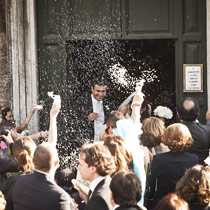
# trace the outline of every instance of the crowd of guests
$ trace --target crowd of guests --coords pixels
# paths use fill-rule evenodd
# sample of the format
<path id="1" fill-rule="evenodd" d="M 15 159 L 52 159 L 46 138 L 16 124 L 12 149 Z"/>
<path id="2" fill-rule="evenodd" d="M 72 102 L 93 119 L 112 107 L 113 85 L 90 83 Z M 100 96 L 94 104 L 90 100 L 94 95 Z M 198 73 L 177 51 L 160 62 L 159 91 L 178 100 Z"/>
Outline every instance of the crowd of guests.
<path id="1" fill-rule="evenodd" d="M 58 152 L 56 148 L 57 138 L 57 117 L 61 107 L 60 103 L 53 103 L 50 113 L 50 124 L 48 132 L 41 132 L 28 136 L 22 133 L 36 110 L 35 106 L 32 107 L 30 114 L 18 128 L 14 123 L 11 110 L 7 107 L 1 107 L 1 114 L 0 127 L 1 133 L 0 166 L 1 179 L 0 184 L 0 209 L 15 210 L 77 210 L 143 210 L 147 209 L 162 210 L 205 210 L 210 209 L 210 169 L 207 163 L 210 145 L 210 109 L 206 114 L 206 125 L 201 125 L 198 120 L 200 110 L 198 102 L 192 98 L 184 98 L 177 104 L 177 114 L 179 122 L 166 126 L 164 119 L 165 113 L 157 117 L 157 112 L 152 114 L 151 106 L 144 102 L 144 95 L 140 86 L 121 105 L 118 110 L 110 110 L 108 116 L 103 109 L 103 100 L 106 94 L 106 85 L 98 82 L 93 84 L 91 88 L 92 92 L 90 99 L 93 103 L 92 112 L 87 115 L 88 128 L 93 135 L 91 140 L 81 146 L 78 162 L 78 167 L 74 170 L 69 168 L 63 169 L 59 168 Z M 40 137 L 46 138 L 44 142 L 38 145 L 34 140 Z M 106 124 L 102 123 L 104 119 Z"/>

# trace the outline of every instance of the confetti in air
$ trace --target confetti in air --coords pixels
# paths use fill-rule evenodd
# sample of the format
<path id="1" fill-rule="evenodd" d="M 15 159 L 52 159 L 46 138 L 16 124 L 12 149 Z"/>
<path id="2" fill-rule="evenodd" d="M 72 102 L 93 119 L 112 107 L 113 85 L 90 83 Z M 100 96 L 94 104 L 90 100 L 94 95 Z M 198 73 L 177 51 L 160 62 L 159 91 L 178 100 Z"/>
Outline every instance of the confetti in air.
<path id="1" fill-rule="evenodd" d="M 115 64 L 109 68 L 108 72 L 113 83 L 119 85 L 124 88 L 128 88 L 136 86 L 139 82 L 145 82 L 150 83 L 154 81 L 154 80 L 158 78 L 156 74 L 156 70 L 155 69 L 149 70 L 143 70 L 142 73 L 141 77 L 134 77 L 129 74 L 127 69 L 124 67 L 119 63 L 118 63 L 116 64 Z"/>

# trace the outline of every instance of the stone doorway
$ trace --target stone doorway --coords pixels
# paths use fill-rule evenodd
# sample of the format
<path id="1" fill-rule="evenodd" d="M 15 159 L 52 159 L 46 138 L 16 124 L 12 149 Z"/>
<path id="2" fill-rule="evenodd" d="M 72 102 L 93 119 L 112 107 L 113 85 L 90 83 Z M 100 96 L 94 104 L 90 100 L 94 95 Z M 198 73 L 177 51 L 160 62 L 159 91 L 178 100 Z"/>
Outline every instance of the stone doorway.
<path id="1" fill-rule="evenodd" d="M 69 41 L 67 44 L 68 65 L 69 95 L 72 101 L 85 92 L 90 91 L 90 83 L 93 78 L 100 78 L 104 77 L 107 80 L 109 89 L 108 94 L 109 100 L 115 104 L 117 108 L 126 97 L 130 95 L 130 93 L 134 91 L 137 79 L 144 78 L 146 81 L 142 91 L 145 93 L 147 103 L 151 104 L 153 111 L 157 105 L 166 106 L 173 110 L 174 116 L 171 122 L 175 121 L 176 115 L 175 109 L 176 105 L 175 85 L 176 81 L 175 74 L 175 39 L 149 39 L 147 40 L 99 40 L 93 41 L 89 40 Z"/>

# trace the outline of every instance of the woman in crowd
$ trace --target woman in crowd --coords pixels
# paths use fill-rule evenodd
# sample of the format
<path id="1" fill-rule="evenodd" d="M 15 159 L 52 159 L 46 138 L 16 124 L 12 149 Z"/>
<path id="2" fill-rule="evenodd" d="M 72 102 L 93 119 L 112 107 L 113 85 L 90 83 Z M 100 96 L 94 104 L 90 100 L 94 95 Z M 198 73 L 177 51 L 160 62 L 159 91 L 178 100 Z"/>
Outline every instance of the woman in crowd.
<path id="1" fill-rule="evenodd" d="M 36 148 L 36 146 L 33 140 L 29 137 L 23 137 L 22 139 L 18 139 L 18 140 L 14 142 L 13 147 L 13 155 L 16 160 L 18 164 L 18 168 L 19 172 L 14 175 L 9 177 L 0 187 L 0 188 L 5 196 L 7 202 L 6 209 L 7 210 L 11 210 L 13 209 L 12 196 L 13 187 L 16 181 L 21 174 L 26 173 L 31 173 L 33 170 L 33 164 L 32 160 L 34 152 Z"/>
<path id="2" fill-rule="evenodd" d="M 141 134 L 140 139 L 141 143 L 148 148 L 150 152 L 152 152 L 152 148 L 154 148 L 156 154 L 161 153 L 162 153 L 161 147 L 160 146 L 161 140 L 163 136 L 165 131 L 165 127 L 164 122 L 160 119 L 155 117 L 151 117 L 149 118 L 148 118 L 143 121 L 142 128 L 143 133 Z"/>
<path id="3" fill-rule="evenodd" d="M 160 200 L 153 210 L 189 210 L 189 207 L 187 202 L 173 193 L 171 193 L 167 195 Z"/>
<path id="4" fill-rule="evenodd" d="M 129 118 L 131 116 L 132 112 L 131 106 L 133 98 L 135 94 L 135 93 L 134 91 L 131 95 L 122 102 L 118 109 L 118 110 L 123 113 L 126 118 Z M 152 112 L 152 109 L 150 104 L 146 104 L 148 103 L 144 100 L 141 106 L 140 113 L 141 117 L 141 121 L 142 121 L 147 118 L 151 116 Z"/>
<path id="5" fill-rule="evenodd" d="M 114 158 L 116 167 L 116 170 L 114 174 L 118 173 L 120 171 L 125 170 L 123 171 L 128 171 L 131 167 L 132 157 L 131 152 L 130 154 L 126 148 L 124 140 L 120 137 L 119 136 L 115 136 L 113 137 L 107 137 L 107 138 L 104 143 L 104 145 L 108 147 L 109 150 Z"/>
<path id="6" fill-rule="evenodd" d="M 193 154 L 187 153 L 188 148 L 192 145 L 193 141 L 191 134 L 188 128 L 183 124 L 179 123 L 175 123 L 167 127 L 166 131 L 163 137 L 163 143 L 168 146 L 171 151 L 155 155 L 153 160 L 151 166 L 148 178 L 148 184 L 146 196 L 147 199 L 153 199 L 152 206 L 154 207 L 157 203 L 160 200 L 169 193 L 174 192 L 176 183 L 184 174 L 185 170 L 188 168 L 190 168 L 198 163 L 198 156 Z"/>
<path id="7" fill-rule="evenodd" d="M 36 145 L 33 140 L 29 137 L 23 137 L 19 139 L 18 139 L 13 143 L 12 150 L 13 157 L 17 160 L 18 168 L 19 172 L 14 175 L 9 177 L 0 187 L 0 188 L 5 196 L 7 202 L 6 209 L 7 210 L 12 210 L 13 208 L 12 197 L 12 193 L 14 185 L 19 176 L 24 173 L 32 173 L 34 167 L 32 159 L 33 157 L 34 152 L 36 148 Z M 56 146 L 57 138 L 57 132 L 56 119 L 61 107 L 60 104 L 54 104 L 52 107 L 50 114 L 50 120 L 49 137 L 48 142 L 52 143 L 55 147 Z M 8 137 L 4 136 L 4 138 L 10 138 L 10 134 Z"/>
<path id="8" fill-rule="evenodd" d="M 187 201 L 190 207 L 190 210 L 209 210 L 210 208 L 210 168 L 206 167 L 202 165 L 197 165 L 187 170 L 185 174 L 179 181 L 176 185 L 176 193 L 182 198 Z"/>

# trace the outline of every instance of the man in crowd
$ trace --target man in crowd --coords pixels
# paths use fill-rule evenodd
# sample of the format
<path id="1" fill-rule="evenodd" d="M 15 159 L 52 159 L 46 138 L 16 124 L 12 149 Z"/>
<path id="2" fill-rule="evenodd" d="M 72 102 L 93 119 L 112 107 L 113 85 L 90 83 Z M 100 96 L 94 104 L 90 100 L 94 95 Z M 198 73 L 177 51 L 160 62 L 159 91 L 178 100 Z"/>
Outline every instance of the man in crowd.
<path id="1" fill-rule="evenodd" d="M 75 112 L 76 118 L 74 122 L 75 124 L 75 121 L 79 124 L 76 129 L 77 131 L 77 137 L 80 136 L 80 139 L 93 140 L 95 142 L 99 141 L 99 137 L 102 127 L 105 122 L 105 119 L 107 115 L 110 111 L 106 101 L 104 98 L 106 96 L 107 90 L 107 86 L 104 81 L 94 80 L 91 85 L 91 93 L 85 94 L 76 99 L 77 100 L 73 102 L 73 111 Z"/>
<path id="2" fill-rule="evenodd" d="M 200 124 L 198 120 L 198 117 L 200 113 L 200 108 L 198 102 L 198 101 L 193 98 L 189 97 L 183 99 L 181 99 L 177 107 L 177 114 L 181 122 L 187 126 L 190 131 L 192 136 L 194 140 L 193 144 L 188 151 L 188 152 L 199 155 L 199 164 L 203 164 L 205 159 L 207 158 L 209 154 L 210 142 L 210 109 L 207 111 L 206 116 L 206 124 L 204 125 Z"/>
<path id="3" fill-rule="evenodd" d="M 85 180 L 90 181 L 90 190 L 87 198 L 81 191 L 80 193 L 81 197 L 82 197 L 87 205 L 85 210 L 111 210 L 112 208 L 110 197 L 110 191 L 109 187 L 111 180 L 110 176 L 114 171 L 116 167 L 115 166 L 113 158 L 107 147 L 101 144 L 98 143 L 94 144 L 86 144 L 82 146 L 80 152 L 80 156 L 78 170 L 81 176 Z"/>
<path id="4" fill-rule="evenodd" d="M 13 191 L 13 201 L 15 210 L 26 210 L 30 209 L 37 210 L 44 210 L 48 209 L 53 210 L 67 210 L 74 209 L 70 205 L 74 206 L 71 199 L 67 193 L 60 187 L 54 182 L 54 174 L 59 164 L 58 155 L 55 147 L 50 143 L 45 142 L 41 144 L 36 148 L 33 161 L 35 166 L 35 172 L 31 174 L 22 175 L 16 182 Z"/>

